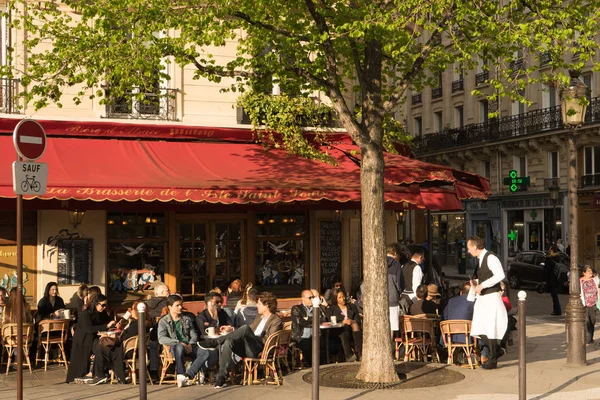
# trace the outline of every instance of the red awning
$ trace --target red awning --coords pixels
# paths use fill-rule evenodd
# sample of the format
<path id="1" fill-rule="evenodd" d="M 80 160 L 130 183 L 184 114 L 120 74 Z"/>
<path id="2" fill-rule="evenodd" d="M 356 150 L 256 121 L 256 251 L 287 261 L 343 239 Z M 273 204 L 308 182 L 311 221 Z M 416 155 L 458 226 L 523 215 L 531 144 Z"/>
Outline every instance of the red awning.
<path id="1" fill-rule="evenodd" d="M 45 195 L 24 197 L 41 199 L 109 201 L 154 201 L 203 202 L 229 204 L 273 203 L 299 201 L 311 201 L 360 202 L 360 167 L 344 151 L 331 147 L 325 149 L 338 162 L 336 166 L 287 154 L 284 150 L 275 149 L 268 151 L 256 144 L 233 143 L 120 140 L 49 138 L 45 155 L 38 161 L 49 163 L 48 191 Z M 398 185 L 385 179 L 385 198 L 387 203 L 404 204 L 411 208 L 462 209 L 459 198 L 486 198 L 477 186 L 467 185 L 463 191 L 434 188 L 422 190 L 419 184 Z M 11 163 L 16 159 L 11 136 L 0 136 L 0 197 L 13 198 Z M 444 179 L 451 187 L 453 180 L 446 174 Z"/>

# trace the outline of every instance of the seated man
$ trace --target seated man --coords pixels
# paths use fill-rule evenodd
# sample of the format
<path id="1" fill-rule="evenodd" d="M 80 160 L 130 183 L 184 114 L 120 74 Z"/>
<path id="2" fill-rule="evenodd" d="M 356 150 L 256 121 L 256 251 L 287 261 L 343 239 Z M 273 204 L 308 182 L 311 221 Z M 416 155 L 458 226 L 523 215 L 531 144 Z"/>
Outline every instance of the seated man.
<path id="1" fill-rule="evenodd" d="M 226 386 L 225 382 L 228 372 L 231 368 L 234 354 L 240 357 L 258 357 L 263 350 L 264 346 L 264 341 L 272 334 L 282 329 L 282 321 L 276 313 L 277 309 L 277 299 L 271 292 L 263 292 L 258 299 L 257 306 L 259 315 L 255 319 L 250 325 L 245 325 L 230 333 L 217 339 L 207 340 L 207 344 L 211 346 L 221 345 L 220 366 L 216 377 L 215 388 L 222 388 Z"/>
<path id="2" fill-rule="evenodd" d="M 197 328 L 201 330 L 201 334 L 204 334 L 204 330 L 209 327 L 213 327 L 217 328 L 216 331 L 223 330 L 221 328 L 225 327 L 225 331 L 229 332 L 233 330 L 233 322 L 227 313 L 222 308 L 223 298 L 221 294 L 212 290 L 205 297 L 206 306 L 205 310 L 199 312 L 196 318 Z"/>
<path id="3" fill-rule="evenodd" d="M 427 285 L 419 285 L 415 291 L 416 299 L 410 307 L 409 312 L 410 315 L 414 315 L 423 314 L 427 312 L 423 310 L 423 306 L 426 300 L 425 299 L 427 295 Z"/>
<path id="4" fill-rule="evenodd" d="M 470 281 L 465 281 L 461 287 L 460 291 L 460 295 L 450 298 L 447 305 L 444 310 L 443 316 L 443 320 L 472 320 L 474 304 L 473 302 L 467 300 L 467 296 L 471 288 Z M 465 343 L 465 335 L 452 334 L 451 341 L 458 343 Z"/>
<path id="5" fill-rule="evenodd" d="M 313 311 L 312 300 L 315 295 L 312 290 L 303 290 L 301 297 L 301 304 L 295 305 L 291 308 L 292 334 L 292 340 L 302 352 L 304 360 L 310 365 L 312 364 L 312 331 Z M 320 306 L 320 319 L 321 323 L 330 320 L 324 308 Z M 325 358 L 324 351 L 320 352 L 322 358 L 321 363 L 322 365 Z M 321 345 L 325 341 L 320 341 Z"/>
<path id="6" fill-rule="evenodd" d="M 160 360 L 158 339 L 157 335 L 158 327 L 157 319 L 161 317 L 163 309 L 167 306 L 167 297 L 171 294 L 168 286 L 163 283 L 158 283 L 154 289 L 154 297 L 151 298 L 145 301 L 147 312 L 153 325 L 150 334 L 150 339 L 148 343 L 149 373 L 152 379 L 157 381 Z"/>
<path id="7" fill-rule="evenodd" d="M 194 377 L 198 374 L 200 383 L 204 383 L 204 377 L 207 369 L 211 367 L 217 363 L 218 357 L 216 349 L 209 349 L 205 342 L 206 347 L 201 347 L 201 343 L 198 343 L 198 336 L 193 324 L 193 319 L 186 315 L 182 315 L 182 306 L 183 300 L 181 296 L 176 294 L 168 296 L 167 305 L 169 313 L 160 319 L 158 326 L 158 340 L 161 345 L 168 345 L 176 363 L 177 379 L 177 383 L 178 387 L 187 386 L 191 384 L 190 379 Z M 188 355 L 194 360 L 189 368 L 185 371 L 185 356 Z"/>
<path id="8" fill-rule="evenodd" d="M 250 325 L 256 318 L 258 314 L 257 302 L 258 296 L 258 290 L 251 288 L 247 292 L 246 305 L 244 305 L 235 312 L 235 327 L 238 328 L 244 325 Z"/>

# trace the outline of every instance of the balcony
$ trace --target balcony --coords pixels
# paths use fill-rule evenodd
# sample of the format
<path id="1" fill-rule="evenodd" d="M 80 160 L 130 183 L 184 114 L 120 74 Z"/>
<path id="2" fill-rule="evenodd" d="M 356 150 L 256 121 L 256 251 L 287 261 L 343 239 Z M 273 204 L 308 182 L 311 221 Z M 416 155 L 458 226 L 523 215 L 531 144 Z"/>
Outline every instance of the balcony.
<path id="1" fill-rule="evenodd" d="M 485 122 L 476 124 L 469 124 L 462 128 L 448 129 L 436 133 L 424 135 L 413 140 L 413 148 L 416 154 L 420 155 L 443 150 L 465 146 L 486 143 L 490 143 L 512 138 L 563 129 L 561 105 L 547 108 L 507 117 L 491 119 Z M 585 124 L 600 123 L 600 97 L 595 97 L 590 100 L 586 113 Z"/>
<path id="2" fill-rule="evenodd" d="M 123 96 L 106 105 L 106 118 L 129 119 L 137 119 L 158 120 L 173 121 L 177 120 L 176 113 L 176 95 L 179 89 L 158 89 L 156 92 L 143 94 L 143 99 L 139 99 L 139 89 L 134 89 Z M 110 99 L 110 90 L 106 89 L 106 97 Z"/>
<path id="3" fill-rule="evenodd" d="M 431 95 L 432 99 L 436 99 L 441 98 L 443 94 L 442 88 L 440 85 L 439 87 L 433 88 L 431 90 Z"/>
<path id="4" fill-rule="evenodd" d="M 600 174 L 587 174 L 589 175 L 585 175 L 581 176 L 581 188 L 597 186 L 600 186 Z"/>
<path id="5" fill-rule="evenodd" d="M 539 57 L 541 67 L 547 66 L 551 61 L 552 60 L 551 53 L 547 51 L 540 54 L 540 59 Z"/>
<path id="6" fill-rule="evenodd" d="M 412 106 L 422 104 L 422 95 L 423 94 L 420 93 L 412 95 L 411 100 Z"/>
<path id="7" fill-rule="evenodd" d="M 0 95 L 0 113 L 11 114 L 17 114 L 19 113 L 17 100 L 19 80 L 17 79 L 12 79 L 2 78 L 0 81 L 1 88 Z"/>
<path id="8" fill-rule="evenodd" d="M 475 86 L 480 86 L 486 83 L 489 78 L 489 71 L 482 71 L 484 72 L 477 73 L 475 76 Z"/>
<path id="9" fill-rule="evenodd" d="M 452 82 L 452 89 L 451 87 L 452 93 L 462 91 L 464 90 L 464 80 L 461 76 L 461 78 Z"/>

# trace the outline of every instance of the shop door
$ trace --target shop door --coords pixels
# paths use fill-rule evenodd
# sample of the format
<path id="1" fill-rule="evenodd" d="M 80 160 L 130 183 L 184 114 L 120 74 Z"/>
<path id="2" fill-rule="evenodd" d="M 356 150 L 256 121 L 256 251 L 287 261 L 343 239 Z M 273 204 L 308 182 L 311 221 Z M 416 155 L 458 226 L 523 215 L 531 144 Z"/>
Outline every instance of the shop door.
<path id="1" fill-rule="evenodd" d="M 542 230 L 542 222 L 530 222 L 526 223 L 527 229 L 526 235 L 528 243 L 527 244 L 529 250 L 543 250 L 543 246 L 542 237 L 543 239 Z"/>
<path id="2" fill-rule="evenodd" d="M 218 286 L 222 288 L 230 281 L 241 276 L 242 257 L 244 253 L 242 249 L 243 243 L 243 221 L 206 220 L 208 221 L 182 222 L 178 223 L 179 253 L 179 259 L 178 290 L 186 300 L 196 300 L 204 297 L 205 293 Z"/>

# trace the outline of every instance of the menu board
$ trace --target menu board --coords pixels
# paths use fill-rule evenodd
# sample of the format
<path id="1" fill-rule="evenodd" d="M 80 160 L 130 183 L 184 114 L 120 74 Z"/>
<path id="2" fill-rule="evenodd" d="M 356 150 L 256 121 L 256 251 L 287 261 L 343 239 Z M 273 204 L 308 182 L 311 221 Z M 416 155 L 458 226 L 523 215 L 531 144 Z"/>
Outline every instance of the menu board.
<path id="1" fill-rule="evenodd" d="M 58 249 L 58 284 L 67 285 L 92 284 L 92 253 L 93 243 L 92 239 L 63 239 L 58 241 L 57 245 Z"/>
<path id="2" fill-rule="evenodd" d="M 332 287 L 335 279 L 341 279 L 342 271 L 342 223 L 339 221 L 320 220 L 319 223 L 319 264 L 321 276 L 321 288 L 323 292 L 327 289 Z"/>

